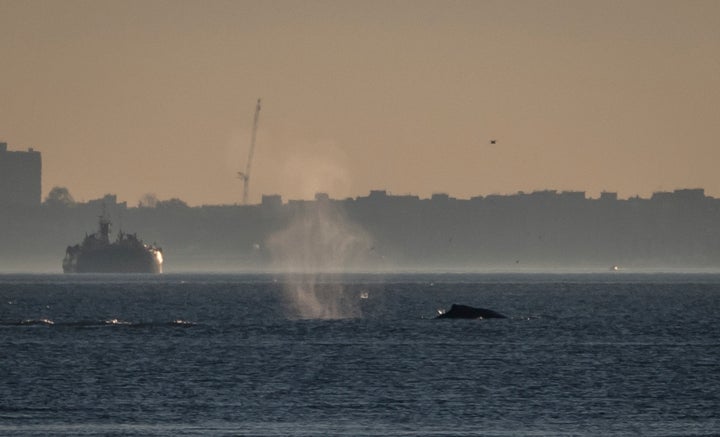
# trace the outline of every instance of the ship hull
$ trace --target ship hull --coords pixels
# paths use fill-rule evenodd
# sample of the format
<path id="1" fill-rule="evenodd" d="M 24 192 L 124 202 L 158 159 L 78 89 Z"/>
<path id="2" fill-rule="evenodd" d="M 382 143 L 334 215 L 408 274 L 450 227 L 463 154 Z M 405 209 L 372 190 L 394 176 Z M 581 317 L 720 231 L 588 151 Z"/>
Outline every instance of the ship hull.
<path id="1" fill-rule="evenodd" d="M 159 249 L 144 247 L 124 247 L 117 245 L 106 246 L 74 253 L 68 252 L 63 262 L 63 272 L 68 273 L 142 273 L 157 274 L 162 273 L 162 256 Z"/>

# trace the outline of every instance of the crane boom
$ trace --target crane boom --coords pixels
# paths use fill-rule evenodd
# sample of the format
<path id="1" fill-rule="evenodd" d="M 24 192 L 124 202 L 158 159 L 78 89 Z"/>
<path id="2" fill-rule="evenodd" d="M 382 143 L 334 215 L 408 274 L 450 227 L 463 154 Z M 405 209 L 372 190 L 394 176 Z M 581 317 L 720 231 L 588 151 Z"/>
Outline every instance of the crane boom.
<path id="1" fill-rule="evenodd" d="M 246 167 L 244 172 L 238 172 L 238 176 L 243 182 L 243 199 L 242 204 L 246 205 L 248 200 L 249 184 L 251 168 L 255 147 L 257 130 L 259 119 L 259 115 L 261 108 L 261 99 L 258 97 L 254 116 L 250 147 Z"/>

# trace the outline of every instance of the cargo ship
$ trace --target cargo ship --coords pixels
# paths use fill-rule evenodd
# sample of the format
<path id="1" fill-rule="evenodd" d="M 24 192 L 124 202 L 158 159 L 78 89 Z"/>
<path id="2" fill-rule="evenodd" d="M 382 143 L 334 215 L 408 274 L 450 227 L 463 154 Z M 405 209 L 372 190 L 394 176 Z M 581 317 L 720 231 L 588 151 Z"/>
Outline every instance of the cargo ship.
<path id="1" fill-rule="evenodd" d="M 162 273 L 163 261 L 163 253 L 160 247 L 145 243 L 134 234 L 119 232 L 117 238 L 113 243 L 109 240 L 111 221 L 103 214 L 99 219 L 99 228 L 98 232 L 86 236 L 81 244 L 67 247 L 65 256 L 62 264 L 64 273 L 144 273 L 157 274 Z"/>

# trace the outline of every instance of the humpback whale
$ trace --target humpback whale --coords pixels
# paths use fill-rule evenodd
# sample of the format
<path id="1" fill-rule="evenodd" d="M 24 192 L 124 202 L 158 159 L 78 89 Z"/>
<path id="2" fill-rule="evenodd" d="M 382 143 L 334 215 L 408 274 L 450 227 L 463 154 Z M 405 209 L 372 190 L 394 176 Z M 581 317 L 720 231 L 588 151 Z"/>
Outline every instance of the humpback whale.
<path id="1" fill-rule="evenodd" d="M 508 317 L 489 309 L 479 308 L 463 305 L 453 304 L 449 310 L 436 317 L 436 319 L 450 318 L 471 319 L 505 318 Z"/>

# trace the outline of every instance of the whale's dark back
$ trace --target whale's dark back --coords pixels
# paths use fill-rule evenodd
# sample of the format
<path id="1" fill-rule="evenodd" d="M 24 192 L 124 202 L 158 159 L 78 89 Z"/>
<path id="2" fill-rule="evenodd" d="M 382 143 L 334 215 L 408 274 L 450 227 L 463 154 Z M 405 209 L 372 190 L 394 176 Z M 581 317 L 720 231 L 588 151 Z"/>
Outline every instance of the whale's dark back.
<path id="1" fill-rule="evenodd" d="M 477 308 L 465 305 L 453 304 L 448 311 L 438 316 L 437 319 L 448 318 L 473 319 L 481 318 L 483 319 L 494 318 L 507 318 L 507 317 L 499 313 L 489 309 Z"/>

